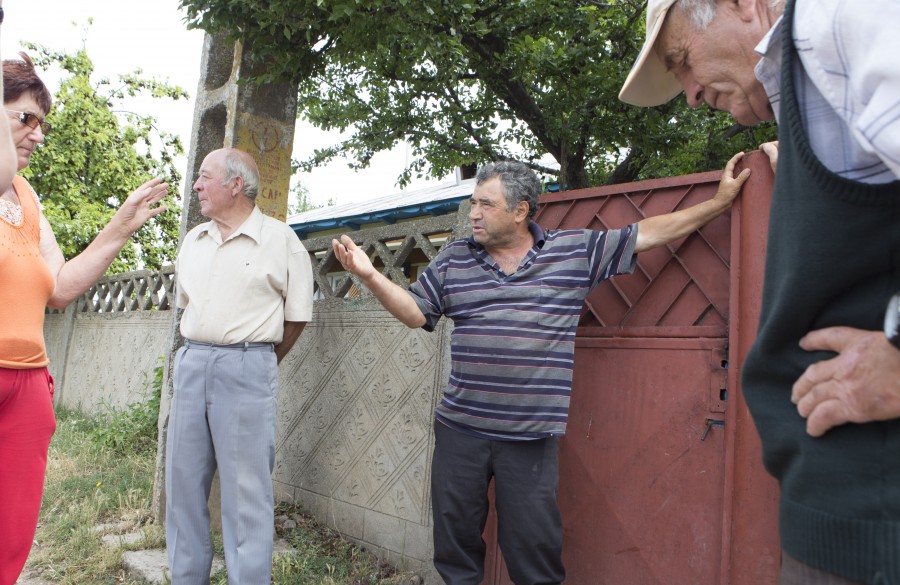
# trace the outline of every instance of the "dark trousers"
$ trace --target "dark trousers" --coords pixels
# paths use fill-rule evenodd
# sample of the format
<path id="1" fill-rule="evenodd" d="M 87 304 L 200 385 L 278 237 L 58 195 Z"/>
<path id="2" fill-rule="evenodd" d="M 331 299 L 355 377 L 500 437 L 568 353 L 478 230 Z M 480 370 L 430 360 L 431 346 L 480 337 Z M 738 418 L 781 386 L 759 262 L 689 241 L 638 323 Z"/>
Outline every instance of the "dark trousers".
<path id="1" fill-rule="evenodd" d="M 513 582 L 519 585 L 548 585 L 561 583 L 566 577 L 561 559 L 562 528 L 558 507 L 558 438 L 527 441 L 501 441 L 480 439 L 455 431 L 435 421 L 435 446 L 432 467 L 432 494 L 434 537 L 434 565 L 448 585 L 479 585 L 484 575 L 485 544 L 482 535 L 488 514 L 488 486 L 493 476 L 495 484 L 495 504 L 497 512 L 499 544 Z"/>
<path id="2" fill-rule="evenodd" d="M 782 552 L 782 565 L 780 575 L 779 585 L 862 585 L 860 582 L 854 581 L 814 568 L 799 561 Z"/>

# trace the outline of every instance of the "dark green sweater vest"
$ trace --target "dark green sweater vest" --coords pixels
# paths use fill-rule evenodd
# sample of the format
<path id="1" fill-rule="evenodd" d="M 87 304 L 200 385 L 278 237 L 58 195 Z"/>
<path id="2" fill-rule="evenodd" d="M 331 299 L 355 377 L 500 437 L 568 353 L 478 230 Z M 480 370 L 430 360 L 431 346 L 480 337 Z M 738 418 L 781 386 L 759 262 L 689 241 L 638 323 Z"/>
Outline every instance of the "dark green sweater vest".
<path id="1" fill-rule="evenodd" d="M 900 182 L 872 186 L 847 180 L 825 169 L 812 152 L 804 131 L 794 87 L 793 68 L 797 57 L 792 38 L 793 0 L 787 5 L 782 30 L 783 54 L 778 168 L 771 209 L 761 318 L 757 338 L 743 366 L 743 390 L 762 440 L 764 462 L 768 471 L 779 480 L 781 489 L 780 531 L 783 550 L 803 563 L 868 584 L 900 584 L 900 420 L 863 424 L 848 424 L 830 430 L 821 438 L 811 438 L 805 431 L 805 423 L 790 400 L 792 385 L 810 364 L 834 356 L 828 352 L 804 352 L 797 343 L 809 331 L 839 325 L 880 331 L 888 298 L 900 289 Z"/>

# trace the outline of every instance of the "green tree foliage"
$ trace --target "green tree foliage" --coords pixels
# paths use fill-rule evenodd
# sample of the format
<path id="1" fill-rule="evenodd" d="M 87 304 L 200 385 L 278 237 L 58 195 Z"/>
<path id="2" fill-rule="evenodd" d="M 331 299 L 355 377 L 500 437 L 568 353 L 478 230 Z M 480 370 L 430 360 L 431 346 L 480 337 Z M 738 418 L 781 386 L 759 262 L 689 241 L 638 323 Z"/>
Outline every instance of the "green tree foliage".
<path id="1" fill-rule="evenodd" d="M 290 189 L 288 207 L 288 215 L 294 215 L 321 208 L 334 206 L 336 204 L 333 198 L 329 198 L 325 205 L 317 204 L 312 201 L 308 187 L 301 181 L 297 181 Z"/>
<path id="2" fill-rule="evenodd" d="M 180 198 L 178 193 L 181 177 L 174 164 L 174 158 L 184 151 L 179 137 L 157 129 L 155 117 L 117 109 L 126 98 L 142 95 L 165 99 L 186 99 L 189 95 L 181 88 L 143 77 L 140 70 L 119 77 L 115 84 L 107 79 L 92 81 L 93 63 L 83 48 L 75 53 L 57 52 L 36 44 L 26 44 L 37 67 L 44 68 L 56 64 L 65 73 L 47 118 L 54 130 L 33 154 L 29 167 L 23 172 L 38 193 L 63 254 L 68 259 L 80 253 L 106 224 L 131 191 L 150 178 L 161 177 L 169 184 L 169 194 L 163 202 L 169 210 L 152 220 L 133 236 L 109 269 L 110 274 L 142 268 L 154 270 L 174 261 L 180 220 Z"/>
<path id="3" fill-rule="evenodd" d="M 301 181 L 297 181 L 290 189 L 288 209 L 288 215 L 292 215 L 302 213 L 323 207 L 324 206 L 314 204 L 311 199 L 308 187 Z"/>
<path id="4" fill-rule="evenodd" d="M 414 176 L 443 176 L 459 165 L 506 159 L 518 159 L 558 179 L 564 189 L 721 168 L 733 152 L 752 149 L 773 135 L 772 127 L 750 130 L 734 125 L 727 115 L 688 109 L 682 99 L 658 108 L 640 109 L 620 103 L 616 96 L 639 49 L 644 33 L 645 1 L 621 0 L 605 3 L 589 0 L 182 0 L 191 25 L 211 32 L 225 31 L 232 40 L 241 40 L 263 65 L 259 82 L 290 79 L 299 84 L 299 114 L 321 129 L 351 130 L 344 140 L 300 163 L 307 169 L 342 155 L 365 168 L 374 154 L 407 140 L 415 157 L 398 181 L 404 185 Z M 548 153 L 559 163 L 559 171 L 540 165 Z"/>

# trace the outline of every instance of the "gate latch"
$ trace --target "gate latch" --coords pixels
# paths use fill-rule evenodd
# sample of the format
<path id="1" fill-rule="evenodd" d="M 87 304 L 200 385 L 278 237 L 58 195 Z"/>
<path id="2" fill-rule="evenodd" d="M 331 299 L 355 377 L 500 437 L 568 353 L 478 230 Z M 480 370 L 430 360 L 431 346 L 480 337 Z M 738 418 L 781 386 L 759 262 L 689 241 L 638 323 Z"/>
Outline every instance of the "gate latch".
<path id="1" fill-rule="evenodd" d="M 700 439 L 701 441 L 705 441 L 709 433 L 713 427 L 725 427 L 725 420 L 718 419 L 706 418 L 706 428 Z"/>

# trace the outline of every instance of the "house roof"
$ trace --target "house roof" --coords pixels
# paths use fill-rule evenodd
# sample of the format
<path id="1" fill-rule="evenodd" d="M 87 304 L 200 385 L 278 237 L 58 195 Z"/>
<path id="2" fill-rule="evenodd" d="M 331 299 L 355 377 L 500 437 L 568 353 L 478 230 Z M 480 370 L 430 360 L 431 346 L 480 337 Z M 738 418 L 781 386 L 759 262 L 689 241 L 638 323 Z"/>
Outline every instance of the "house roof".
<path id="1" fill-rule="evenodd" d="M 426 215 L 440 215 L 455 212 L 461 202 L 471 197 L 475 186 L 475 179 L 468 179 L 443 184 L 413 191 L 406 191 L 366 201 L 320 208 L 289 216 L 287 222 L 302 240 L 309 234 L 332 229 L 345 229 L 356 230 L 363 224 L 376 222 L 391 223 L 404 219 Z"/>

